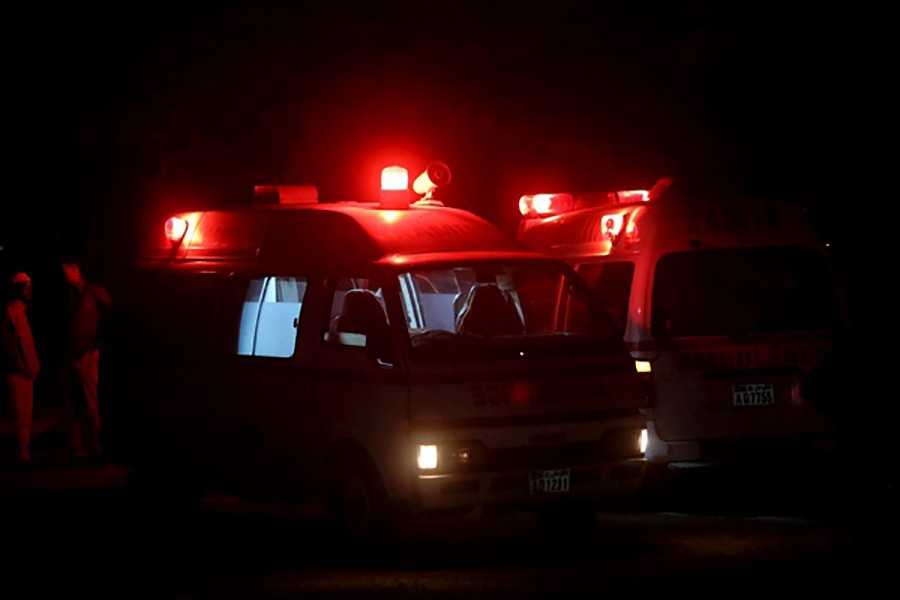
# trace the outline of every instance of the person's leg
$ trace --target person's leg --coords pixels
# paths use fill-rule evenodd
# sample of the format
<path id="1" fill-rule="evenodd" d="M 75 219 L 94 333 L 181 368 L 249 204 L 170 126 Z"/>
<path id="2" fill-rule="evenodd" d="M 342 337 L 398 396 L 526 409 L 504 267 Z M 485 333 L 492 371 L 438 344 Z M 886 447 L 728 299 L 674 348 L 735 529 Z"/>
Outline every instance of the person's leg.
<path id="1" fill-rule="evenodd" d="M 69 428 L 71 450 L 75 459 L 88 458 L 88 453 L 84 445 L 82 426 L 82 417 L 84 410 L 84 401 L 82 397 L 82 389 L 74 362 L 66 360 L 61 366 L 60 379 L 61 388 L 64 398 L 64 404 L 66 412 L 66 418 Z"/>
<path id="2" fill-rule="evenodd" d="M 27 464 L 31 462 L 30 440 L 32 427 L 33 407 L 33 380 L 16 375 L 8 375 L 6 379 L 8 392 L 14 414 L 17 439 L 18 453 L 17 457 L 20 463 Z"/>
<path id="3" fill-rule="evenodd" d="M 99 438 L 101 426 L 98 397 L 98 382 L 99 350 L 95 349 L 84 354 L 75 364 L 76 370 L 81 387 L 82 398 L 84 402 L 84 409 L 81 420 L 83 431 L 83 440 L 85 448 L 91 452 L 95 457 L 99 457 L 101 453 L 100 442 Z"/>

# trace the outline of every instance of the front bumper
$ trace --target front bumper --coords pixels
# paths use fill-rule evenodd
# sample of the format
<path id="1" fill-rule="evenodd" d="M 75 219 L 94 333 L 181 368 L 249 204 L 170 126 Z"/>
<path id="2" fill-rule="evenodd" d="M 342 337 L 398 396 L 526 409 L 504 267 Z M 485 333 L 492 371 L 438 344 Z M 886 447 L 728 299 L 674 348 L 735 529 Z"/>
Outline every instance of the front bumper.
<path id="1" fill-rule="evenodd" d="M 637 492 L 645 477 L 647 461 L 641 457 L 609 463 L 577 466 L 570 469 L 569 490 L 564 492 L 547 492 L 531 493 L 529 489 L 529 470 L 428 475 L 419 473 L 415 482 L 417 508 L 425 512 L 434 511 L 483 507 L 487 508 L 504 506 L 525 508 L 555 502 L 584 501 L 596 503 L 600 506 L 617 502 Z"/>

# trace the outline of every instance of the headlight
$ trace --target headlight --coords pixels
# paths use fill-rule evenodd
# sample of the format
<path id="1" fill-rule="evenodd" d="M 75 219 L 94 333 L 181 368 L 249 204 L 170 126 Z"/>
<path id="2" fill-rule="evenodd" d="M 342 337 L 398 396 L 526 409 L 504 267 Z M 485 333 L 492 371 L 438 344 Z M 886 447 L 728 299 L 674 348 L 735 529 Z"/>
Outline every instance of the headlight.
<path id="1" fill-rule="evenodd" d="M 648 444 L 648 433 L 646 428 L 616 428 L 609 430 L 604 436 L 600 448 L 600 455 L 605 460 L 616 460 L 643 457 L 646 452 Z"/>
<path id="2" fill-rule="evenodd" d="M 484 466 L 487 459 L 487 453 L 481 443 L 463 440 L 441 442 L 437 444 L 417 444 L 417 465 L 420 471 L 447 473 L 476 470 Z"/>
<path id="3" fill-rule="evenodd" d="M 420 470 L 433 470 L 437 468 L 438 462 L 438 451 L 436 445 L 427 445 L 421 444 L 418 446 L 417 457 L 417 465 Z"/>

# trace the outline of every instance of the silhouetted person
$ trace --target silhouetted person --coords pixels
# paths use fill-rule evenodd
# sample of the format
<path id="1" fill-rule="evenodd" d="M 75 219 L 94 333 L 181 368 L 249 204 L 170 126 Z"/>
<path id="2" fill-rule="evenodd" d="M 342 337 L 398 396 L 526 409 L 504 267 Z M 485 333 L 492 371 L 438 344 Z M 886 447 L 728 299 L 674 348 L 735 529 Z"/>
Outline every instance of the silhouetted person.
<path id="1" fill-rule="evenodd" d="M 17 440 L 17 456 L 18 466 L 29 468 L 32 460 L 30 449 L 33 411 L 34 381 L 40 370 L 39 360 L 26 310 L 32 298 L 32 285 L 29 275 L 20 272 L 12 276 L 12 296 L 5 306 L 0 325 L 0 338 L 2 338 L 2 356 L 4 377 L 8 398 L 14 415 Z"/>
<path id="2" fill-rule="evenodd" d="M 72 449 L 76 460 L 100 460 L 102 456 L 100 440 L 101 424 L 98 396 L 98 372 L 103 325 L 111 300 L 106 288 L 84 279 L 80 263 L 76 258 L 65 258 L 62 263 L 62 268 L 67 284 L 62 365 L 62 389 L 69 417 Z"/>

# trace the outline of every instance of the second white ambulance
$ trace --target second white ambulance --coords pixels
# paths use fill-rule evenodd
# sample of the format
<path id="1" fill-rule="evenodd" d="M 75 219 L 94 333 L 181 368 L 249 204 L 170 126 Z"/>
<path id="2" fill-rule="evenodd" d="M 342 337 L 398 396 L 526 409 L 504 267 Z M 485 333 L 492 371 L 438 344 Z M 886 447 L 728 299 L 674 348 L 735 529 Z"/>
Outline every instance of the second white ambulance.
<path id="1" fill-rule="evenodd" d="M 801 469 L 827 466 L 838 453 L 837 424 L 801 396 L 801 382 L 850 328 L 849 315 L 827 246 L 816 232 L 805 209 L 794 202 L 768 197 L 746 197 L 683 187 L 666 178 L 651 189 L 592 194 L 551 193 L 522 196 L 518 239 L 531 248 L 569 261 L 588 282 L 613 317 L 638 366 L 655 385 L 657 396 L 648 451 L 653 481 L 665 485 L 675 473 L 706 468 L 761 467 L 801 475 Z"/>

